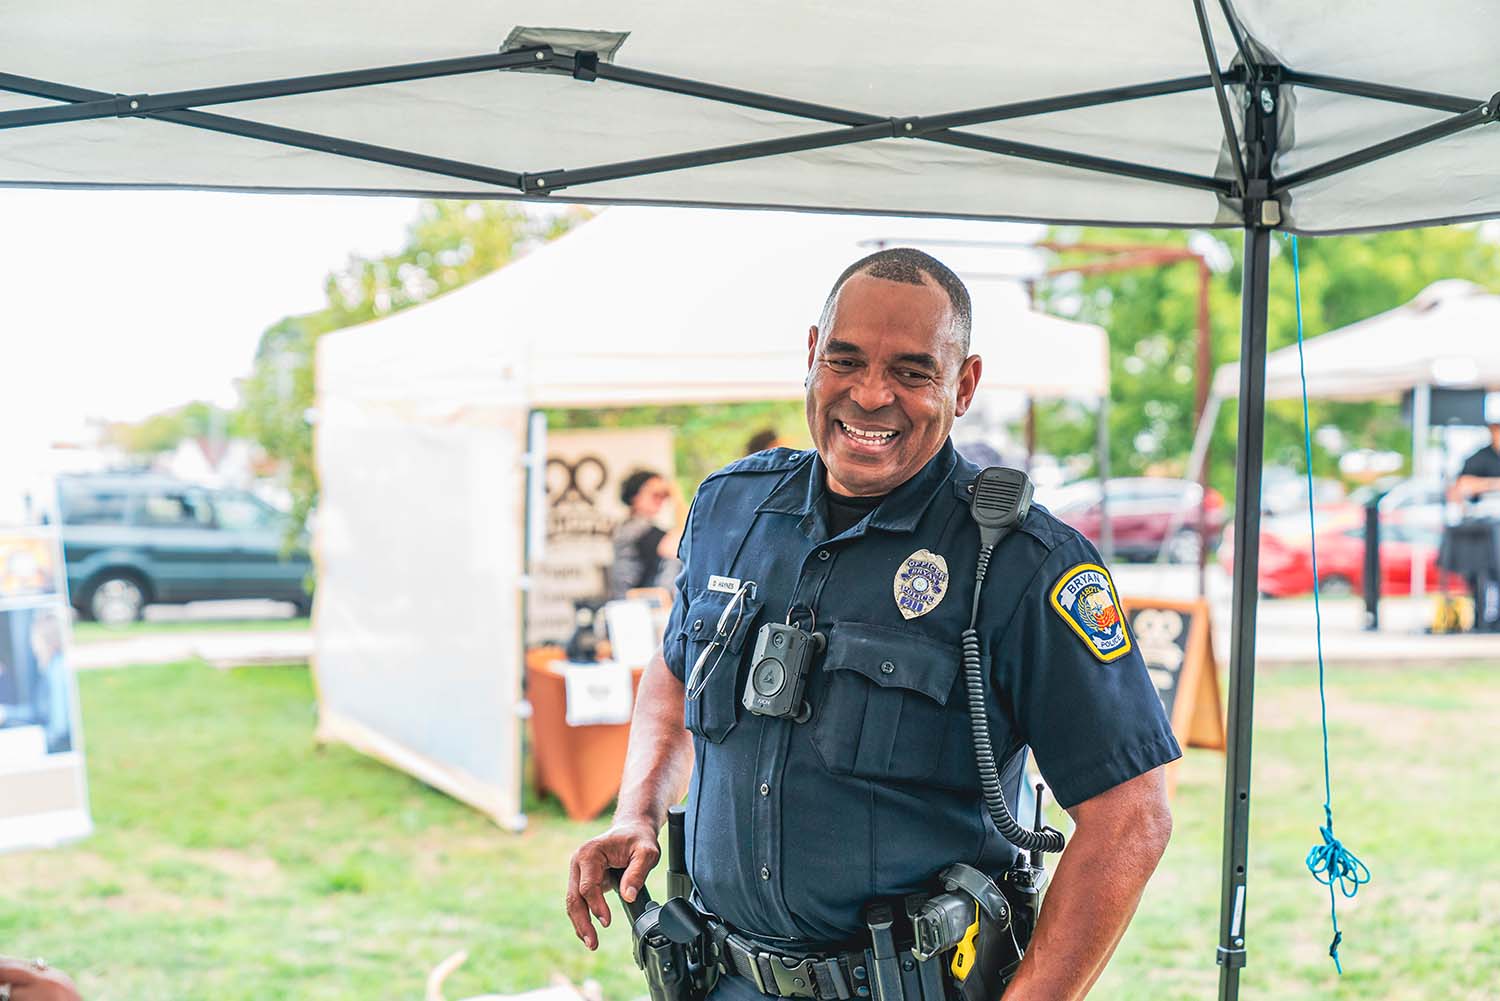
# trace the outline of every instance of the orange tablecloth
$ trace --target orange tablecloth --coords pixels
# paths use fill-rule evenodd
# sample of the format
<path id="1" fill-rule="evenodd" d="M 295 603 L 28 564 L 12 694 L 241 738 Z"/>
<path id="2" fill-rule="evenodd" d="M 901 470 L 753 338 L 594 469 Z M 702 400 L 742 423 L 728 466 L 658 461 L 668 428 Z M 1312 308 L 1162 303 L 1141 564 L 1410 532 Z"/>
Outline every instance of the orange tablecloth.
<path id="1" fill-rule="evenodd" d="M 563 675 L 556 665 L 564 658 L 560 648 L 537 648 L 526 654 L 527 692 L 531 705 L 532 749 L 540 791 L 555 794 L 572 820 L 595 819 L 618 795 L 629 735 L 629 724 L 570 727 L 566 722 L 566 695 Z M 644 668 L 633 669 L 634 688 L 637 692 Z"/>

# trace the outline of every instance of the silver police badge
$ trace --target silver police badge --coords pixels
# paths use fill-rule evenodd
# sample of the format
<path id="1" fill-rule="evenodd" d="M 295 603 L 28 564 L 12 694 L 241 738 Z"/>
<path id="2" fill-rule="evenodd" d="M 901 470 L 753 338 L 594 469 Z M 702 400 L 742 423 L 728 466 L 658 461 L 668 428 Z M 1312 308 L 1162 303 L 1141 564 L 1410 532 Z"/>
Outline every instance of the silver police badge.
<path id="1" fill-rule="evenodd" d="M 944 558 L 925 549 L 921 549 L 908 556 L 896 573 L 893 584 L 893 591 L 897 607 L 904 619 L 909 620 L 928 613 L 941 602 L 946 593 L 949 580 L 949 571 Z"/>

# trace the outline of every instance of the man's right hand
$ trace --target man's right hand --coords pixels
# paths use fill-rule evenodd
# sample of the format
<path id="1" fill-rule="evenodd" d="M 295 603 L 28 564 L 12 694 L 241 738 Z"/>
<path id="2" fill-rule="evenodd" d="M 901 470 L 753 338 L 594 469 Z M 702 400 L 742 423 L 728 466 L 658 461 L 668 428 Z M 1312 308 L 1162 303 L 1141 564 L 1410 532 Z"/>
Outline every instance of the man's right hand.
<path id="1" fill-rule="evenodd" d="M 31 962 L 0 956 L 0 985 L 9 985 L 11 1001 L 80 1001 L 80 996 L 74 984 L 68 976 L 37 961 Z"/>
<path id="2" fill-rule="evenodd" d="M 607 873 L 609 869 L 624 869 L 619 888 L 623 900 L 633 902 L 644 885 L 646 876 L 660 859 L 660 851 L 657 830 L 647 821 L 618 822 L 608 830 L 581 845 L 571 857 L 566 909 L 579 940 L 590 950 L 596 949 L 599 941 L 591 919 L 596 917 L 602 926 L 609 927 L 611 916 L 604 892 L 609 888 Z"/>

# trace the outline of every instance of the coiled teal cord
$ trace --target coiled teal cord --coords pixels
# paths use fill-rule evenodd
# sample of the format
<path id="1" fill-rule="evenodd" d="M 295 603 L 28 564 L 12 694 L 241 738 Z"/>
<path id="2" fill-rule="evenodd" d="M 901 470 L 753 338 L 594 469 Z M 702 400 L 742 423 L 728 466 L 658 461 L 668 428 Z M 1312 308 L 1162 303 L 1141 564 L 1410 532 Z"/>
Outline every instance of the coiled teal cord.
<path id="1" fill-rule="evenodd" d="M 1313 587 L 1325 789 L 1324 813 L 1326 822 L 1319 829 L 1323 842 L 1310 849 L 1305 860 L 1308 870 L 1318 882 L 1328 886 L 1333 937 L 1328 951 L 1339 975 L 1343 974 L 1339 951 L 1343 936 L 1338 924 L 1336 885 L 1345 898 L 1353 898 L 1362 884 L 1369 882 L 1371 875 L 1367 866 L 1335 837 L 1332 804 L 1324 656 L 1322 645 L 1320 594 L 1313 498 L 1314 494 L 1310 427 L 1305 360 L 1303 352 L 1304 333 L 1297 237 L 1293 235 L 1289 238 L 1293 262 L 1299 367 L 1301 383 Z"/>

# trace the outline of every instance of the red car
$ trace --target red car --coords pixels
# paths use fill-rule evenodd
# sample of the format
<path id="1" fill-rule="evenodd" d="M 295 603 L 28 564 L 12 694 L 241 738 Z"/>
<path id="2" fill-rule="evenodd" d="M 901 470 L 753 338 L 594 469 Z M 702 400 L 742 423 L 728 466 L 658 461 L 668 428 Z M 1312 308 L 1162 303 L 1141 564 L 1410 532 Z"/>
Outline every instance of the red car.
<path id="1" fill-rule="evenodd" d="M 1115 554 L 1124 559 L 1155 560 L 1165 546 L 1167 559 L 1180 563 L 1196 563 L 1200 546 L 1197 526 L 1200 485 L 1190 480 L 1155 477 L 1109 479 L 1108 507 Z M 1097 546 L 1100 542 L 1102 520 L 1098 479 L 1069 483 L 1042 501 L 1055 516 L 1082 532 Z M 1224 529 L 1225 507 L 1222 496 L 1211 488 L 1207 496 L 1208 539 L 1211 547 Z"/>
<path id="2" fill-rule="evenodd" d="M 1422 562 L 1427 592 L 1438 591 L 1440 581 L 1436 561 L 1441 532 L 1441 508 L 1424 506 L 1394 511 L 1382 516 L 1380 556 L 1382 595 L 1410 595 L 1413 545 L 1424 547 Z M 1323 595 L 1361 594 L 1364 586 L 1364 509 L 1357 507 L 1341 506 L 1319 510 L 1316 514 L 1318 575 Z M 1288 597 L 1312 592 L 1312 555 L 1306 513 L 1263 520 L 1259 560 L 1259 591 L 1266 597 Z M 1233 528 L 1226 530 L 1218 555 L 1222 566 L 1233 571 Z M 1443 582 L 1455 590 L 1465 587 L 1460 581 L 1453 579 Z"/>

